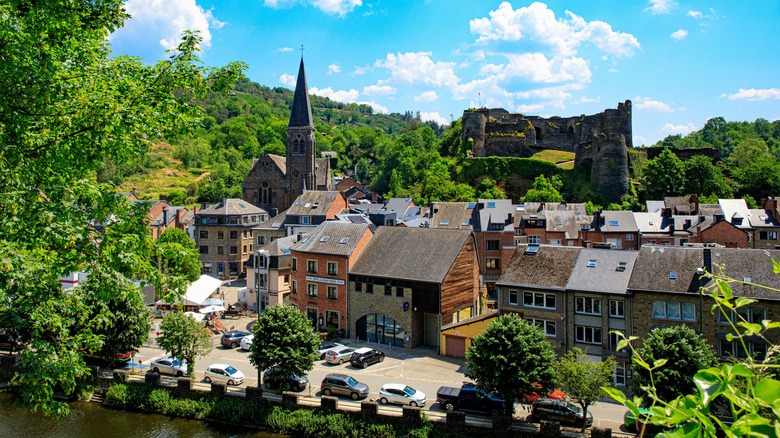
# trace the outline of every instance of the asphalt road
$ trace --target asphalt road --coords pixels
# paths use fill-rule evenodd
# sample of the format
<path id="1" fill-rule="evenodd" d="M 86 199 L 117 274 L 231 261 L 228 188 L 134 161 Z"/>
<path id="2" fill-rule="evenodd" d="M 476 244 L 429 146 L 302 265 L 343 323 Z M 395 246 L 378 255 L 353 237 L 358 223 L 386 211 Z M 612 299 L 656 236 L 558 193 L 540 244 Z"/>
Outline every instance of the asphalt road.
<path id="1" fill-rule="evenodd" d="M 346 340 L 341 343 L 351 346 L 370 346 L 384 351 L 387 357 L 383 362 L 372 365 L 365 369 L 353 367 L 348 363 L 341 365 L 331 365 L 324 361 L 316 361 L 314 367 L 308 374 L 310 385 L 302 394 L 309 396 L 320 396 L 320 382 L 329 373 L 345 373 L 370 387 L 369 399 L 374 400 L 378 399 L 378 391 L 384 383 L 403 383 L 425 393 L 428 399 L 424 411 L 443 412 L 442 408 L 435 403 L 436 393 L 440 386 L 453 386 L 458 387 L 465 381 L 469 381 L 464 375 L 465 368 L 463 359 L 438 356 L 434 350 L 429 348 L 419 348 L 412 350 L 366 343 L 362 341 Z M 203 382 L 203 373 L 207 367 L 214 363 L 223 363 L 231 365 L 243 372 L 246 378 L 241 387 L 250 386 L 258 386 L 257 370 L 249 363 L 249 352 L 239 349 L 228 349 L 219 345 L 219 335 L 215 335 L 213 339 L 215 347 L 209 357 L 199 359 L 195 365 L 195 377 L 197 382 Z M 611 428 L 615 432 L 621 432 L 622 416 L 626 409 L 620 404 L 601 402 L 588 408 L 594 417 L 594 426 Z M 165 352 L 151 345 L 142 348 L 136 355 L 136 362 L 140 362 L 144 370 L 154 358 L 164 356 Z M 515 416 L 522 419 L 530 413 L 529 405 L 517 404 Z M 251 320 L 244 319 L 228 324 L 243 330 Z M 342 399 L 341 403 L 348 403 L 349 399 Z"/>

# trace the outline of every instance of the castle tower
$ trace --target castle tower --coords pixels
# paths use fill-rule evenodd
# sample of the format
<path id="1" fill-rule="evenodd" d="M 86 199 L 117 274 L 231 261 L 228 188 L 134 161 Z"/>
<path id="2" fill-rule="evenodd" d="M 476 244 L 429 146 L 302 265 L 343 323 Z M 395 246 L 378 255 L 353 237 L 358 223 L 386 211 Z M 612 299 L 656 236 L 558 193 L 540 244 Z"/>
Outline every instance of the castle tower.
<path id="1" fill-rule="evenodd" d="M 287 130 L 286 148 L 286 177 L 289 183 L 289 199 L 294 200 L 306 190 L 315 190 L 317 186 L 315 182 L 315 152 L 316 148 L 315 133 L 304 67 L 303 58 L 301 58 L 290 118 Z"/>

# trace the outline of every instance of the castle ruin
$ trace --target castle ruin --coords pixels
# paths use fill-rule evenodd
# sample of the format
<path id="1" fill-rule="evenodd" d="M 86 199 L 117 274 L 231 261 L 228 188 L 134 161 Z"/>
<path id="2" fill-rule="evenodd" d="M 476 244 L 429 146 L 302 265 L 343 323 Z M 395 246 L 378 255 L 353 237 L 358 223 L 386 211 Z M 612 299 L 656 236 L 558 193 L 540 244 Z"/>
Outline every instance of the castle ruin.
<path id="1" fill-rule="evenodd" d="M 556 116 L 548 118 L 511 113 L 503 109 L 492 109 L 484 108 L 464 111 L 462 139 L 465 144 L 470 138 L 473 142 L 472 153 L 474 157 L 501 156 L 527 158 L 542 150 L 549 149 L 566 151 L 575 153 L 575 167 L 586 171 L 597 190 L 610 202 L 618 202 L 629 190 L 629 166 L 627 148 L 632 147 L 631 100 L 618 104 L 617 109 L 607 109 L 601 113 L 564 118 Z"/>

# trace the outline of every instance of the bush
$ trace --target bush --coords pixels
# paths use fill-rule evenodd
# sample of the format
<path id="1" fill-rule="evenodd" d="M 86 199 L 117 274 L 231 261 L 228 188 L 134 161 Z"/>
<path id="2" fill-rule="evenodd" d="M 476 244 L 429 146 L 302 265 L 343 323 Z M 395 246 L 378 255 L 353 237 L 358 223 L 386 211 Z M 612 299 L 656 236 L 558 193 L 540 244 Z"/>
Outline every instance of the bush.
<path id="1" fill-rule="evenodd" d="M 142 409 L 152 412 L 163 414 L 168 414 L 172 403 L 172 398 L 170 393 L 164 389 L 154 389 L 151 393 L 146 401 L 142 406 Z"/>
<path id="2" fill-rule="evenodd" d="M 107 392 L 106 397 L 106 402 L 115 406 L 126 407 L 129 398 L 128 389 L 127 385 L 123 384 L 111 384 Z"/>

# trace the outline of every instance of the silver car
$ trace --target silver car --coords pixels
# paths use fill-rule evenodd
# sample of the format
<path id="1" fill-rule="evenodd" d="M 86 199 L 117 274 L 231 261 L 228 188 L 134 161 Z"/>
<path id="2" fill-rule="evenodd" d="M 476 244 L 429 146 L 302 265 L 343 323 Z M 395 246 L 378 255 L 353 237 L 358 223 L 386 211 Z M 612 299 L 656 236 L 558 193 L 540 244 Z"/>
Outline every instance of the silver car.
<path id="1" fill-rule="evenodd" d="M 406 385 L 402 384 L 389 383 L 384 385 L 379 392 L 379 403 L 384 404 L 392 403 L 395 404 L 408 405 L 414 407 L 424 407 L 427 402 L 427 398 L 425 394 Z"/>
<path id="2" fill-rule="evenodd" d="M 325 359 L 327 363 L 333 364 L 340 365 L 349 360 L 352 354 L 355 350 L 355 348 L 342 346 L 333 348 L 325 352 Z"/>
<path id="3" fill-rule="evenodd" d="M 212 382 L 224 383 L 228 385 L 240 385 L 244 382 L 245 376 L 241 371 L 227 364 L 211 364 L 204 373 L 206 382 Z"/>
<path id="4" fill-rule="evenodd" d="M 163 357 L 152 361 L 149 366 L 152 371 L 159 374 L 168 374 L 179 377 L 186 376 L 188 364 L 185 362 L 172 357 Z"/>

